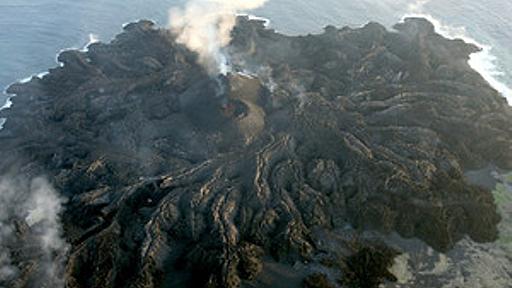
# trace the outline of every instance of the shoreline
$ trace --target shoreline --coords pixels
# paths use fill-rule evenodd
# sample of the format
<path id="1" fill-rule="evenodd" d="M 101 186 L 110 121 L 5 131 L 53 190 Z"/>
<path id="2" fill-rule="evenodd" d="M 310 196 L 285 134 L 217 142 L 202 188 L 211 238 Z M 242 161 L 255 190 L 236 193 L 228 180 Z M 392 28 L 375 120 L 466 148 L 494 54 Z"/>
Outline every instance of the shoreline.
<path id="1" fill-rule="evenodd" d="M 204 269 L 198 285 L 214 279 L 223 287 L 238 287 L 239 281 L 260 276 L 267 256 L 276 256 L 286 261 L 293 270 L 305 258 L 309 267 L 333 265 L 322 260 L 340 259 L 334 271 L 357 271 L 374 266 L 379 270 L 365 278 L 377 283 L 395 256 L 391 245 L 368 243 L 358 235 L 374 227 L 408 237 L 421 239 L 435 251 L 449 251 L 467 235 L 483 243 L 496 241 L 498 219 L 491 192 L 471 185 L 463 177 L 463 166 L 479 167 L 497 160 L 503 169 L 512 169 L 510 145 L 511 108 L 466 62 L 476 46 L 452 41 L 434 33 L 432 24 L 423 19 L 411 19 L 394 31 L 373 23 L 364 28 L 340 30 L 347 36 L 340 39 L 332 27 L 322 34 L 290 38 L 263 31 L 262 22 L 242 20 L 232 42 L 233 52 L 240 55 L 234 65 L 273 71 L 274 93 L 265 87 L 265 75 L 257 82 L 241 76 L 227 76 L 224 97 L 216 97 L 215 80 L 201 67 L 190 50 L 181 48 L 165 28 L 156 31 L 145 21 L 133 24 L 111 43 L 89 46 L 89 53 L 67 52 L 61 58 L 64 68 L 50 69 L 51 74 L 7 90 L 17 94 L 13 107 L 4 114 L 9 120 L 1 134 L 7 136 L 3 146 L 5 172 L 19 165 L 19 171 L 30 176 L 42 170 L 60 191 L 73 198 L 65 212 L 64 235 L 72 244 L 65 277 L 80 286 L 125 284 L 107 276 L 130 271 L 130 283 L 148 283 L 148 279 L 169 279 Z M 100 248 L 111 246 L 112 260 L 93 284 L 80 267 L 103 265 L 104 259 Z M 338 242 L 325 241 L 317 227 L 333 230 L 353 226 L 354 234 L 344 233 Z M 455 74 L 443 85 L 437 85 L 445 78 L 431 63 L 437 60 Z M 118 245 L 119 231 L 127 231 L 121 241 L 134 244 L 128 249 Z M 169 269 L 160 270 L 152 255 L 157 255 Z M 389 51 L 390 63 L 382 63 L 381 51 Z M 398 85 L 403 73 L 411 75 L 403 87 Z M 495 113 L 496 121 L 474 116 Z M 140 263 L 133 271 L 125 259 Z M 312 76 L 324 76 L 322 83 L 311 80 Z M 346 277 L 347 283 L 357 282 L 359 277 Z M 75 219 L 100 219 L 83 224 Z M 214 235 L 214 240 L 201 238 L 205 233 Z M 37 277 L 38 269 L 23 278 Z M 375 265 L 362 260 L 376 258 Z M 421 53 L 409 55 L 418 46 Z M 473 141 L 488 138 L 483 144 Z M 449 229 L 456 222 L 459 229 Z"/>
<path id="2" fill-rule="evenodd" d="M 51 72 L 49 70 L 41 72 L 32 74 L 29 76 L 15 81 L 9 84 L 3 89 L 2 94 L 5 95 L 5 102 L 0 107 L 0 111 L 11 108 L 14 103 L 10 100 L 14 97 L 16 97 L 16 94 L 8 93 L 7 91 L 9 87 L 15 84 L 23 84 L 27 83 L 31 81 L 35 78 L 42 79 Z M 90 45 L 100 42 L 96 34 L 89 33 L 89 39 L 88 43 L 86 43 L 84 47 L 80 48 L 72 47 L 61 49 L 56 54 L 54 58 L 55 63 L 60 67 L 64 65 L 58 61 L 58 56 L 63 52 L 73 50 L 78 50 L 83 52 L 87 52 Z M 6 118 L 0 118 L 0 130 L 2 130 L 4 125 L 7 120 Z"/>
<path id="3" fill-rule="evenodd" d="M 495 63 L 499 59 L 492 54 L 492 46 L 481 43 L 477 40 L 465 34 L 464 27 L 453 27 L 446 25 L 440 20 L 427 13 L 405 13 L 398 22 L 401 23 L 407 18 L 414 17 L 424 18 L 433 24 L 437 33 L 446 38 L 451 40 L 460 39 L 467 43 L 475 45 L 482 50 L 471 54 L 468 63 L 470 67 L 481 75 L 489 85 L 501 94 L 510 106 L 512 106 L 512 88 L 507 86 L 508 85 L 497 78 L 504 75 L 504 72 L 500 71 Z M 37 78 L 41 79 L 50 72 L 43 71 L 15 81 L 7 85 L 2 92 L 6 98 L 0 110 L 9 109 L 12 105 L 11 99 L 17 95 L 8 93 L 7 90 L 12 84 L 30 82 L 33 78 Z M 71 50 L 78 50 L 83 52 L 87 52 L 89 46 L 95 43 L 101 42 L 97 35 L 93 33 L 88 33 L 89 40 L 82 48 L 72 47 L 61 49 L 55 56 L 55 61 L 58 66 L 63 66 L 57 59 L 59 55 L 63 52 Z M 267 18 L 258 16 L 248 13 L 236 13 L 236 17 L 246 17 L 250 20 L 261 21 L 266 29 L 274 29 L 277 33 L 278 31 L 271 27 L 271 20 Z M 122 24 L 122 30 L 128 25 L 143 20 L 142 18 Z M 0 131 L 7 119 L 0 118 Z M 149 20 L 156 24 L 158 23 L 153 20 Z"/>
<path id="4" fill-rule="evenodd" d="M 446 38 L 452 40 L 459 39 L 469 44 L 473 44 L 482 50 L 471 54 L 468 63 L 470 67 L 481 75 L 488 83 L 488 84 L 502 95 L 510 106 L 512 106 L 512 88 L 507 86 L 508 85 L 497 78 L 506 74 L 501 71 L 495 63 L 498 59 L 492 52 L 493 47 L 489 45 L 481 43 L 477 40 L 467 35 L 466 36 L 465 27 L 453 27 L 445 24 L 431 15 L 426 13 L 406 13 L 400 20 L 401 23 L 407 18 L 413 17 L 424 18 L 433 24 L 437 33 Z"/>

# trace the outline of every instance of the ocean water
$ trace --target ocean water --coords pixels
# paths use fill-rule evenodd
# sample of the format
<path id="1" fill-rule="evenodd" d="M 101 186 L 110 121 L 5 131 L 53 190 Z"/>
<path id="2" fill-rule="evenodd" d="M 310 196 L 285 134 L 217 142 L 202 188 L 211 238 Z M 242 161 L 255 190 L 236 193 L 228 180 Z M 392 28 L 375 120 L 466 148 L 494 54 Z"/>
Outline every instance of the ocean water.
<path id="1" fill-rule="evenodd" d="M 377 21 L 390 28 L 407 15 L 422 15 L 436 22 L 438 30 L 448 37 L 460 37 L 479 44 L 485 48 L 484 52 L 472 56 L 471 63 L 494 87 L 508 97 L 512 105 L 512 52 L 512 0 L 314 0 L 269 0 L 265 6 L 249 13 L 270 19 L 272 28 L 284 33 L 293 34 L 316 33 L 329 24 L 337 26 L 360 26 L 370 21 Z M 162 27 L 168 23 L 168 11 L 170 7 L 183 5 L 187 0 L 0 0 L 0 89 L 12 83 L 43 72 L 56 65 L 55 56 L 61 50 L 67 48 L 81 48 L 94 39 L 107 42 L 122 29 L 122 24 L 144 18 L 152 20 Z M 459 245 L 464 257 L 444 256 L 446 270 L 439 272 L 448 279 L 447 287 L 504 287 L 501 280 L 507 280 L 512 249 L 512 175 L 502 185 L 497 187 L 495 193 L 496 202 L 504 220 L 500 227 L 502 234 L 498 243 L 482 245 L 466 242 Z M 459 281 L 460 275 L 469 271 L 474 282 L 471 286 Z M 420 267 L 406 259 L 400 267 L 410 276 L 412 267 Z M 9 96 L 0 93 L 0 108 Z M 412 287 L 406 284 L 398 287 Z"/>
<path id="2" fill-rule="evenodd" d="M 299 34 L 319 32 L 325 25 L 332 24 L 338 26 L 360 26 L 370 21 L 377 21 L 389 27 L 401 20 L 404 16 L 413 14 L 428 15 L 439 21 L 446 28 L 444 32 L 457 36 L 464 36 L 486 46 L 486 51 L 473 60 L 474 67 L 481 71 L 491 84 L 504 94 L 512 93 L 508 87 L 512 87 L 512 13 L 512 1 L 506 0 L 352 0 L 269 0 L 264 6 L 250 13 L 270 19 L 272 27 L 284 33 Z M 0 0 L 0 87 L 6 87 L 11 83 L 42 72 L 56 65 L 55 56 L 61 49 L 74 47 L 81 48 L 93 37 L 106 42 L 121 30 L 122 24 L 142 18 L 153 20 L 163 27 L 168 23 L 168 11 L 170 7 L 184 5 L 186 0 L 37 0 Z M 0 95 L 0 108 L 6 99 L 6 95 Z"/>

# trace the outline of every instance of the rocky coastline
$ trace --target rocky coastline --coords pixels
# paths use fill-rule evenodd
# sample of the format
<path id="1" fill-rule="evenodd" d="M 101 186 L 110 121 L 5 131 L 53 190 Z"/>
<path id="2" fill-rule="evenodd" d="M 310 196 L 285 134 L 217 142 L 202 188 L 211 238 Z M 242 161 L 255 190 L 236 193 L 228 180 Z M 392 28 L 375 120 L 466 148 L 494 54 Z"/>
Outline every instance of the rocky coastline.
<path id="1" fill-rule="evenodd" d="M 424 19 L 410 18 L 396 25 L 392 32 L 376 22 L 357 28 L 327 26 L 321 35 L 285 36 L 266 27 L 264 22 L 241 16 L 232 34 L 232 42 L 226 50 L 233 68 L 231 73 L 213 77 L 197 62 L 197 55 L 176 42 L 173 33 L 146 20 L 130 24 L 109 43 L 93 43 L 84 51 L 63 51 L 57 58 L 62 65 L 49 70 L 48 75 L 13 85 L 7 91 L 14 95 L 11 108 L 0 111 L 0 118 L 8 118 L 0 134 L 0 176 L 28 179 L 44 176 L 66 201 L 61 214 L 63 236 L 70 247 L 62 252 L 65 287 L 277 287 L 272 274 L 286 275 L 287 271 L 300 271 L 299 285 L 306 287 L 375 287 L 398 279 L 389 271 L 396 257 L 407 252 L 392 246 L 385 235 L 395 234 L 405 239 L 418 239 L 439 253 L 448 252 L 461 241 L 493 242 L 498 238 L 500 218 L 491 190 L 470 182 L 464 172 L 494 166 L 507 171 L 512 170 L 512 108 L 466 61 L 480 48 L 462 41 L 445 39 Z M 41 283 L 38 251 L 24 250 L 31 227 L 24 224 L 24 219 L 8 219 L 15 222 L 17 242 L 8 244 L 12 261 L 21 273 L 1 284 L 7 287 L 35 287 Z M 41 286 L 52 285 L 50 279 Z"/>

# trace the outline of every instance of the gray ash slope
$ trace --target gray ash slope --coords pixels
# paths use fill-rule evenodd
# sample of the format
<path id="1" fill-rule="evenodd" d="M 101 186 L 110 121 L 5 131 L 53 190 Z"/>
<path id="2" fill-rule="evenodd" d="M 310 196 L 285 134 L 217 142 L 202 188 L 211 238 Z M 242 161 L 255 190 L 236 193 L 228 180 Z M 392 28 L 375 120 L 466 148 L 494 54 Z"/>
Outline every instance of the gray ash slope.
<path id="1" fill-rule="evenodd" d="M 405 238 L 419 238 L 438 251 L 447 251 L 467 235 L 476 242 L 492 242 L 497 238 L 499 219 L 491 192 L 468 183 L 463 171 L 495 165 L 504 169 L 512 169 L 512 111 L 503 97 L 466 63 L 470 55 L 479 49 L 460 40 L 448 40 L 435 33 L 433 25 L 422 19 L 407 19 L 391 32 L 375 22 L 358 29 L 326 27 L 324 34 L 290 37 L 265 28 L 263 23 L 240 17 L 228 50 L 235 70 L 252 71 L 257 76 L 249 77 L 235 73 L 214 80 L 197 62 L 197 56 L 175 42 L 173 34 L 146 21 L 130 24 L 110 44 L 92 44 L 87 51 L 65 51 L 57 59 L 64 65 L 50 70 L 49 75 L 9 87 L 8 92 L 16 95 L 11 109 L 0 111 L 0 116 L 8 119 L 0 135 L 0 174 L 32 178 L 44 174 L 62 195 L 69 199 L 62 216 L 65 239 L 70 243 L 65 270 L 66 287 L 238 287 L 243 282 L 257 279 L 269 258 L 289 266 L 298 261 L 339 268 L 340 273 L 329 280 L 315 274 L 311 279 L 331 281 L 330 285 L 374 287 L 394 277 L 386 271 L 396 253 L 381 243 L 371 243 L 350 234 L 341 246 L 328 248 L 320 245 L 323 233 L 349 225 L 356 231 L 377 230 L 384 234 L 395 232 Z M 2 285 L 23 288 L 37 283 L 38 265 L 32 265 L 16 280 Z M 20 268 L 38 257 L 28 254 L 13 259 Z"/>

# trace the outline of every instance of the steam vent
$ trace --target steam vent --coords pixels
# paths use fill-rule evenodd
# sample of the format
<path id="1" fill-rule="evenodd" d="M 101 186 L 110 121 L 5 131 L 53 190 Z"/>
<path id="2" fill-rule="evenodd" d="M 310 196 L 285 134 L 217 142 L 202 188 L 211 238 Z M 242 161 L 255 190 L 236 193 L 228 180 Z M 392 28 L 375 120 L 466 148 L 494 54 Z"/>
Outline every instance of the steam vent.
<path id="1" fill-rule="evenodd" d="M 327 27 L 322 34 L 291 37 L 266 28 L 263 22 L 239 16 L 227 51 L 233 72 L 212 76 L 198 61 L 198 55 L 177 42 L 173 33 L 146 20 L 130 24 L 110 43 L 94 43 L 85 51 L 64 51 L 58 57 L 61 66 L 51 69 L 46 76 L 10 86 L 13 106 L 0 112 L 0 117 L 8 118 L 0 134 L 0 174 L 30 180 L 43 176 L 61 201 L 60 222 L 64 248 L 43 254 L 32 246 L 40 227 L 23 216 L 10 219 L 13 229 L 7 245 L 14 277 L 3 277 L 0 287 L 45 287 L 92 288 L 117 287 L 215 287 L 219 288 L 254 287 L 440 287 L 440 279 L 417 274 L 425 286 L 407 286 L 394 265 L 415 249 L 423 249 L 438 258 L 497 240 L 500 219 L 491 188 L 470 183 L 466 173 L 491 166 L 512 171 L 512 110 L 503 97 L 466 63 L 479 47 L 441 37 L 427 20 L 412 17 L 388 30 L 375 22 L 358 29 Z"/>

